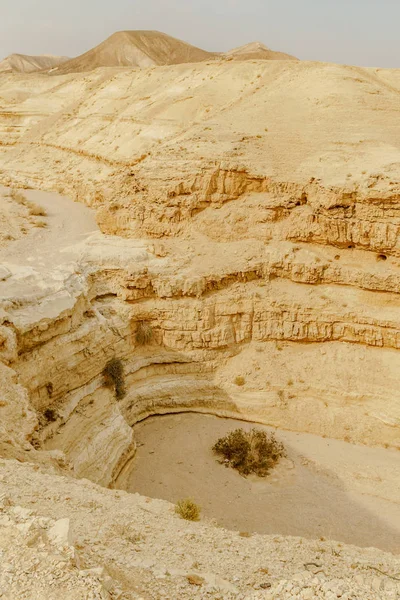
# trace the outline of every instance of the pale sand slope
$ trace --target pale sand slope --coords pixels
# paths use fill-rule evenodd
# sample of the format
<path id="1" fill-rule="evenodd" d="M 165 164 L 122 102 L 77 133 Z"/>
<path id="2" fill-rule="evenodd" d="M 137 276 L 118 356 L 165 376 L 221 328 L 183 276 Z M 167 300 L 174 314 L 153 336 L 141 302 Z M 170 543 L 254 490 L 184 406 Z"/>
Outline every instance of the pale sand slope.
<path id="1" fill-rule="evenodd" d="M 360 546 L 373 546 L 396 552 L 400 551 L 400 456 L 398 452 L 362 447 L 309 435 L 277 431 L 277 436 L 287 447 L 288 455 L 267 479 L 241 477 L 237 472 L 218 463 L 211 449 L 217 439 L 237 427 L 252 428 L 252 424 L 203 415 L 182 414 L 148 419 L 134 427 L 135 436 L 139 447 L 126 488 L 141 494 L 174 502 L 185 497 L 193 497 L 201 506 L 205 516 L 215 518 L 217 522 L 227 528 L 242 531 L 301 536 L 316 538 L 321 536 Z"/>

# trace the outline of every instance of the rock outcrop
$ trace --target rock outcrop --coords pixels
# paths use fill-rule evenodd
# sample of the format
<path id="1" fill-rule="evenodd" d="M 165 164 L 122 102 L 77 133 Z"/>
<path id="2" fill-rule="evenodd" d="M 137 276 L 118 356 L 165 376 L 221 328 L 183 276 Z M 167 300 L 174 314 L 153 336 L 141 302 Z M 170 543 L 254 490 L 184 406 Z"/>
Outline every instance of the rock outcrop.
<path id="1" fill-rule="evenodd" d="M 27 390 L 40 422 L 36 443 L 65 450 L 79 474 L 109 485 L 125 458 L 135 452 L 130 426 L 145 415 L 187 408 L 259 420 L 270 424 L 371 444 L 397 445 L 400 414 L 395 381 L 399 358 L 399 215 L 400 182 L 395 173 L 399 160 L 397 125 L 387 116 L 397 100 L 397 80 L 393 72 L 313 63 L 229 63 L 217 62 L 124 72 L 98 70 L 87 75 L 38 78 L 20 102 L 21 75 L 6 75 L 0 81 L 3 110 L 0 116 L 2 183 L 61 190 L 94 208 L 102 232 L 129 238 L 95 237 L 76 245 L 80 263 L 62 275 L 64 289 L 51 292 L 51 273 L 44 285 L 36 283 L 36 310 L 27 309 L 14 295 L 4 303 L 2 359 L 18 374 L 19 381 Z M 117 404 L 111 390 L 103 388 L 102 369 L 114 354 L 124 362 L 128 394 Z M 134 332 L 144 322 L 155 332 L 148 350 L 137 345 Z M 235 358 L 246 355 L 246 386 L 241 391 L 232 383 L 242 363 Z M 107 445 L 110 459 L 105 466 L 96 449 Z M 55 411 L 56 418 L 49 424 L 43 416 L 46 410 Z M 38 371 L 37 364 L 49 365 Z"/>

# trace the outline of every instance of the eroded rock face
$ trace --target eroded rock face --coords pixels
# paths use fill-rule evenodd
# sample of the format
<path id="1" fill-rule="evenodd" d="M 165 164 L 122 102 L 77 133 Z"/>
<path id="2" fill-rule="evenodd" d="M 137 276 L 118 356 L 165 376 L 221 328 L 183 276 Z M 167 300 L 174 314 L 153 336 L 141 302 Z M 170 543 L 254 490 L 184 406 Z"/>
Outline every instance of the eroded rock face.
<path id="1" fill-rule="evenodd" d="M 369 444 L 398 445 L 400 414 L 396 380 L 399 364 L 399 199 L 399 126 L 390 116 L 397 105 L 398 78 L 393 72 L 294 62 L 215 63 L 129 71 L 102 71 L 51 78 L 31 76 L 29 87 L 21 75 L 3 75 L 0 81 L 2 111 L 0 116 L 1 176 L 2 183 L 62 190 L 96 210 L 101 232 L 74 242 L 75 259 L 43 274 L 34 266 L 25 274 L 8 263 L 0 330 L 0 356 L 23 389 L 33 421 L 21 428 L 24 440 L 34 440 L 36 447 L 64 451 L 76 474 L 109 486 L 136 450 L 130 426 L 147 415 L 189 409 L 258 420 L 277 426 Z M 113 356 L 123 361 L 127 395 L 120 401 L 104 383 L 103 368 Z M 153 331 L 149 345 L 138 344 L 137 331 L 143 322 Z M 18 282 L 30 281 L 29 300 Z M 245 386 L 235 386 L 236 376 L 244 377 Z"/>
<path id="2" fill-rule="evenodd" d="M 75 289 L 75 303 L 57 317 L 36 322 L 28 306 L 8 311 L 11 326 L 2 325 L 10 339 L 3 349 L 3 356 L 18 375 L 18 380 L 29 397 L 29 410 L 39 416 L 39 428 L 35 435 L 33 423 L 25 437 L 33 436 L 37 446 L 64 451 L 77 474 L 109 486 L 135 451 L 131 425 L 148 415 L 189 409 L 260 421 L 284 428 L 310 432 L 368 444 L 398 444 L 399 407 L 396 400 L 398 363 L 398 310 L 395 293 L 383 295 L 378 318 L 376 312 L 378 292 L 320 283 L 318 276 L 319 263 L 300 269 L 285 269 L 285 251 L 279 261 L 276 251 L 272 262 L 241 272 L 185 280 L 183 290 L 176 276 L 160 268 L 158 261 L 149 254 L 145 269 L 140 261 L 128 271 L 123 268 L 89 270 L 85 284 Z M 114 357 L 122 359 L 127 395 L 117 402 L 113 389 L 107 387 L 102 373 L 107 361 Z M 153 333 L 149 344 L 141 345 L 137 339 L 138 329 L 145 322 Z M 333 272 L 341 273 L 340 262 L 331 259 Z M 245 385 L 239 388 L 234 382 L 238 375 L 245 377 Z M 297 283 L 310 275 L 313 283 Z"/>

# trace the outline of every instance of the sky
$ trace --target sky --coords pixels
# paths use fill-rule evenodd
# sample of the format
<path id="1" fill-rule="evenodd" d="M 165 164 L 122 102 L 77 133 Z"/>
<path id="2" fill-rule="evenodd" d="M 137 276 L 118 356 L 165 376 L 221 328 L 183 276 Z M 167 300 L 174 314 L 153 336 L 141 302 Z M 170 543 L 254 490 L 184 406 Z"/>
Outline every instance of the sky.
<path id="1" fill-rule="evenodd" d="M 304 60 L 315 60 L 376 67 L 400 67 L 400 0 L 144 0 L 0 0 L 0 59 L 12 53 L 35 54 L 48 53 L 73 57 L 85 52 L 116 31 L 130 29 L 146 29 L 159 30 L 211 51 L 224 51 L 252 41 L 260 41 L 274 50 L 286 52 Z"/>

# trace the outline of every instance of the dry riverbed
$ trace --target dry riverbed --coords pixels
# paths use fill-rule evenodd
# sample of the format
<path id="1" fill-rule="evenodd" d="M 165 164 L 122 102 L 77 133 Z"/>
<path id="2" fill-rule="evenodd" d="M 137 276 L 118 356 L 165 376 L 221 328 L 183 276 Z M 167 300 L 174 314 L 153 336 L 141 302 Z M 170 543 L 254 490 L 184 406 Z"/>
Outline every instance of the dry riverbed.
<path id="1" fill-rule="evenodd" d="M 216 521 L 220 525 L 237 531 L 312 537 L 323 537 L 361 546 L 372 546 L 395 552 L 400 551 L 400 510 L 398 489 L 399 485 L 400 454 L 396 451 L 358 446 L 306 434 L 278 432 L 277 437 L 285 444 L 288 456 L 282 460 L 268 478 L 242 477 L 237 472 L 218 463 L 212 451 L 212 446 L 218 438 L 237 427 L 252 428 L 252 424 L 192 413 L 153 417 L 134 426 L 138 449 L 125 487 L 129 491 L 174 502 L 185 497 L 192 497 L 201 506 L 203 516 Z"/>

